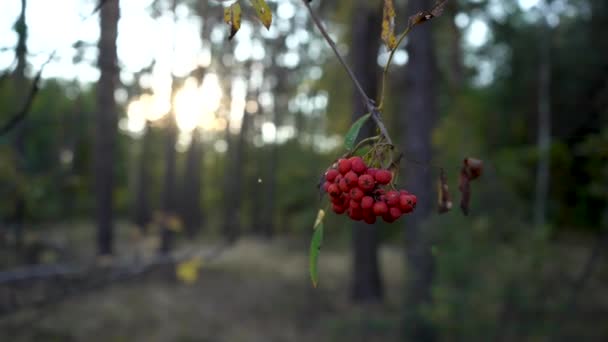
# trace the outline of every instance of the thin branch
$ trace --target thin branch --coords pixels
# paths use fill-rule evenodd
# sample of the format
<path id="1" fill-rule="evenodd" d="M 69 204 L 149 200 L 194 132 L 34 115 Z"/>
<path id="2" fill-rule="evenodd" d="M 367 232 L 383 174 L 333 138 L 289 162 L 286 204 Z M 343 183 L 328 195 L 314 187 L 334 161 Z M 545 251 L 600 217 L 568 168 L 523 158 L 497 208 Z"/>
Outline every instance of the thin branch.
<path id="1" fill-rule="evenodd" d="M 337 47 L 335 43 L 329 35 L 320 21 L 310 6 L 307 0 L 301 0 L 307 8 L 310 13 L 312 19 L 324 38 L 330 46 L 335 54 L 339 61 L 347 72 L 358 91 L 366 104 L 371 100 L 363 89 L 358 80 L 356 76 L 339 52 Z"/>
<path id="2" fill-rule="evenodd" d="M 365 105 L 369 111 L 372 119 L 375 123 L 380 131 L 381 134 L 388 143 L 392 145 L 392 140 L 381 118 L 379 108 L 375 105 L 375 101 L 369 97 L 360 84 L 356 76 L 339 52 L 335 43 L 331 38 L 318 18 L 310 6 L 307 0 L 302 0 L 302 1 L 308 10 L 316 26 L 332 49 L 337 58 L 348 74 L 357 90 L 360 94 Z"/>
<path id="3" fill-rule="evenodd" d="M 379 103 L 378 108 L 381 110 L 383 107 L 385 94 L 386 84 L 388 76 L 388 72 L 394 56 L 397 50 L 404 39 L 410 32 L 413 26 L 409 24 L 405 31 L 400 35 L 397 41 L 395 48 L 391 50 L 388 60 L 383 70 L 380 97 L 378 103 Z"/>
<path id="4" fill-rule="evenodd" d="M 11 131 L 15 126 L 25 119 L 30 109 L 39 90 L 39 85 L 41 78 L 42 73 L 47 64 L 54 58 L 55 52 L 53 52 L 41 67 L 33 81 L 33 83 L 29 93 L 21 109 L 14 114 L 5 124 L 0 127 L 0 136 L 4 135 Z"/>
<path id="5" fill-rule="evenodd" d="M 39 91 L 40 82 L 42 73 L 47 64 L 51 62 L 57 52 L 56 48 L 49 56 L 47 60 L 43 63 L 34 80 L 27 97 L 21 109 L 14 114 L 4 125 L 0 126 L 0 137 L 11 131 L 14 127 L 26 118 Z M 99 0 L 98 4 L 89 15 L 82 20 L 84 22 L 101 10 L 104 5 L 109 1 L 107 0 Z"/>

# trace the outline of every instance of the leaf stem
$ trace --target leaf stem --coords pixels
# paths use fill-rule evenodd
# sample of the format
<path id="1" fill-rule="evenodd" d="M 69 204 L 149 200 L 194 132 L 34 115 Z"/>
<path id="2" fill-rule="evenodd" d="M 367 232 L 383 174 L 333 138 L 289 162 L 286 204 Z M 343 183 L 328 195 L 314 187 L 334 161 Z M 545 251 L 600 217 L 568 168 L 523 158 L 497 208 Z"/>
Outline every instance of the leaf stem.
<path id="1" fill-rule="evenodd" d="M 401 33 L 397 41 L 395 48 L 391 50 L 388 60 L 384 68 L 382 76 L 382 81 L 380 97 L 378 101 L 379 104 L 377 109 L 382 110 L 384 102 L 386 85 L 388 76 L 388 72 L 393 59 L 395 53 L 404 39 L 410 32 L 413 26 L 410 23 L 403 33 Z"/>

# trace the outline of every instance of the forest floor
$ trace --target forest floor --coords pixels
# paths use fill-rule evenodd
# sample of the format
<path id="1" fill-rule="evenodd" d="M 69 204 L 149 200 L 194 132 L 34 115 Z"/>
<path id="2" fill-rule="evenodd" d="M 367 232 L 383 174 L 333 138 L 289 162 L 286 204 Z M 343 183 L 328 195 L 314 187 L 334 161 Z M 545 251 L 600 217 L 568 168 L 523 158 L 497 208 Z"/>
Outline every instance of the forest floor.
<path id="1" fill-rule="evenodd" d="M 347 250 L 331 249 L 323 250 L 319 289 L 312 288 L 308 273 L 308 246 L 306 241 L 276 239 L 271 242 L 246 237 L 207 264 L 204 260 L 195 283 L 187 284 L 162 272 L 156 272 L 128 282 L 114 284 L 99 290 L 75 296 L 57 304 L 34 310 L 26 310 L 0 320 L 0 336 L 9 337 L 8 341 L 267 341 L 375 341 L 393 340 L 397 337 L 403 279 L 402 254 L 400 249 L 386 247 L 380 252 L 387 294 L 383 304 L 355 306 L 349 302 L 350 259 Z"/>
<path id="2" fill-rule="evenodd" d="M 398 339 L 402 315 L 403 287 L 405 276 L 403 249 L 399 246 L 386 245 L 380 249 L 381 270 L 385 287 L 385 298 L 382 304 L 354 305 L 349 300 L 351 265 L 349 246 L 343 240 L 327 241 L 321 253 L 319 289 L 312 288 L 308 272 L 308 240 L 300 238 L 279 238 L 269 241 L 253 238 L 242 238 L 234 245 L 226 248 L 211 260 L 203 260 L 195 282 L 188 283 L 176 278 L 173 270 L 162 269 L 124 282 L 116 283 L 96 290 L 75 295 L 61 302 L 38 309 L 28 309 L 0 318 L 0 341 L 7 341 L 219 341 L 236 342 L 275 341 L 393 341 Z M 569 317 L 570 322 L 584 322 L 574 334 L 587 331 L 590 340 L 604 340 L 600 337 L 608 332 L 600 322 L 606 322 L 608 305 L 605 286 L 608 275 L 608 268 L 601 267 L 584 292 L 586 313 L 578 317 Z M 64 230 L 44 237 L 71 248 L 69 259 L 83 262 L 94 259 L 93 229 L 78 229 L 66 234 Z M 125 228 L 120 230 L 117 243 L 118 257 L 128 260 L 138 254 L 149 257 L 158 241 L 133 237 L 133 231 Z M 589 242 L 574 244 L 570 238 L 567 248 L 559 249 L 560 260 L 569 260 L 572 276 L 577 274 L 588 253 Z M 193 243 L 181 244 L 180 249 L 195 248 L 210 252 L 220 244 L 219 240 L 205 237 Z M 559 283 L 567 290 L 571 285 Z M 603 256 L 600 264 L 605 265 Z"/>

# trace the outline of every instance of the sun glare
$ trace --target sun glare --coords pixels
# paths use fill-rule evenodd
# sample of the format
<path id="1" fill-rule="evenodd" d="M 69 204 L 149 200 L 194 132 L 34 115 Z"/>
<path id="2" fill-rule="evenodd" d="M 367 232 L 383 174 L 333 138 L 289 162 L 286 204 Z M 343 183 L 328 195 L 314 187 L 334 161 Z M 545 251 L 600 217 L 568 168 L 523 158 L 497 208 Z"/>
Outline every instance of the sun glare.
<path id="1" fill-rule="evenodd" d="M 199 88 L 195 79 L 191 78 L 187 79 L 183 87 L 176 93 L 173 104 L 179 129 L 184 132 L 190 132 L 198 126 L 205 130 L 215 130 L 217 125 L 215 113 L 220 106 L 222 94 L 217 75 L 213 74 L 207 74 Z"/>
<path id="2" fill-rule="evenodd" d="M 184 85 L 177 91 L 173 100 L 173 108 L 175 112 L 177 125 L 180 131 L 187 133 L 199 127 L 205 130 L 224 130 L 226 121 L 216 117 L 216 112 L 220 107 L 223 94 L 216 74 L 210 73 L 205 76 L 201 85 L 193 78 L 187 79 Z M 126 130 L 137 133 L 143 130 L 146 120 L 153 121 L 159 120 L 171 110 L 170 94 L 165 91 L 156 91 L 153 95 L 145 94 L 130 102 L 127 109 L 128 119 L 126 126 Z"/>

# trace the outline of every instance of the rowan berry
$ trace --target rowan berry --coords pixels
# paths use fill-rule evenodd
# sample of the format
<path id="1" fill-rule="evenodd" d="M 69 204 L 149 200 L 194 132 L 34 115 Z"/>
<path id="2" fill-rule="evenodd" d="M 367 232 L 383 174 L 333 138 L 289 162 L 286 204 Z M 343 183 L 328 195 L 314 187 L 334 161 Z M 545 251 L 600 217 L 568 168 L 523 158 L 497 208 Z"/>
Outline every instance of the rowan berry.
<path id="1" fill-rule="evenodd" d="M 361 174 L 365 172 L 367 167 L 365 163 L 361 157 L 356 156 L 350 158 L 351 166 L 352 170 L 358 174 Z"/>
<path id="2" fill-rule="evenodd" d="M 362 198 L 363 198 L 365 194 L 364 193 L 360 188 L 356 187 L 354 188 L 352 188 L 349 193 L 352 200 L 360 202 Z"/>
<path id="3" fill-rule="evenodd" d="M 338 185 L 341 192 L 348 192 L 350 188 L 346 179 L 347 178 L 343 178 L 339 181 Z"/>
<path id="4" fill-rule="evenodd" d="M 344 179 L 345 179 L 349 187 L 352 187 L 350 188 L 357 186 L 359 177 L 358 176 L 354 171 L 350 171 L 344 175 Z"/>
<path id="5" fill-rule="evenodd" d="M 337 214 L 343 214 L 346 210 L 347 209 L 343 206 L 335 204 L 332 205 L 332 210 Z"/>
<path id="6" fill-rule="evenodd" d="M 326 174 L 325 175 L 326 180 L 332 183 L 339 174 L 338 170 L 332 168 L 332 169 L 327 170 Z"/>
<path id="7" fill-rule="evenodd" d="M 400 216 L 401 218 L 402 213 L 400 209 L 396 207 L 391 207 L 389 211 L 389 212 L 393 219 L 397 220 Z"/>
<path id="8" fill-rule="evenodd" d="M 356 201 L 351 199 L 349 205 L 350 208 L 353 209 L 361 209 L 361 207 L 360 202 Z"/>
<path id="9" fill-rule="evenodd" d="M 375 185 L 375 183 L 374 179 L 371 175 L 365 174 L 361 175 L 358 179 L 358 184 L 361 189 L 365 191 L 369 191 L 373 189 Z"/>
<path id="10" fill-rule="evenodd" d="M 356 221 L 359 221 L 363 219 L 362 209 L 357 209 L 349 208 L 347 211 L 348 216 L 352 219 Z"/>
<path id="11" fill-rule="evenodd" d="M 386 170 L 378 170 L 374 175 L 375 180 L 380 184 L 384 185 L 389 184 L 392 178 L 392 175 L 390 171 Z"/>
<path id="12" fill-rule="evenodd" d="M 333 183 L 328 182 L 330 181 L 325 181 L 322 186 L 322 190 L 325 192 L 329 192 L 328 191 L 329 186 Z"/>
<path id="13" fill-rule="evenodd" d="M 389 212 L 388 207 L 386 203 L 379 201 L 373 204 L 373 211 L 376 216 L 381 216 Z"/>
<path id="14" fill-rule="evenodd" d="M 328 191 L 329 195 L 333 197 L 337 197 L 340 196 L 341 192 L 339 186 L 335 184 L 332 184 L 328 186 Z"/>
<path id="15" fill-rule="evenodd" d="M 338 170 L 340 173 L 344 175 L 345 174 L 351 170 L 351 164 L 350 160 L 346 159 L 339 159 L 338 162 Z"/>
<path id="16" fill-rule="evenodd" d="M 370 196 L 364 196 L 361 200 L 361 208 L 364 209 L 370 209 L 373 207 L 374 203 L 374 199 Z M 351 191 L 352 193 L 352 190 Z"/>
<path id="17" fill-rule="evenodd" d="M 400 197 L 398 192 L 396 191 L 389 191 L 386 195 L 386 201 L 388 206 L 390 207 L 394 207 L 399 205 L 399 203 Z"/>

